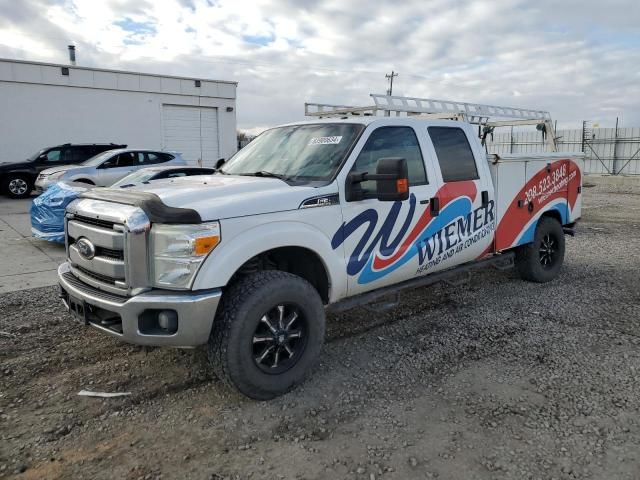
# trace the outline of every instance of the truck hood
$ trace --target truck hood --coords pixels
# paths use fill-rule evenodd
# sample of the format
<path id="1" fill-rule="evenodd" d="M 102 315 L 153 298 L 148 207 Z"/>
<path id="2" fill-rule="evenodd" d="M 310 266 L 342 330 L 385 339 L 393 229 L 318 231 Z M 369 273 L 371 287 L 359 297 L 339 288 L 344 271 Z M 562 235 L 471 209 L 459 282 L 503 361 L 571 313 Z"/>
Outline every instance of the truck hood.
<path id="1" fill-rule="evenodd" d="M 247 176 L 221 175 L 202 175 L 152 181 L 145 185 L 138 185 L 125 190 L 130 191 L 144 191 L 157 195 L 166 206 L 192 209 L 198 212 L 204 221 L 214 220 L 298 209 L 304 200 L 326 193 L 327 187 L 319 188 L 308 186 L 292 186 L 279 179 Z"/>

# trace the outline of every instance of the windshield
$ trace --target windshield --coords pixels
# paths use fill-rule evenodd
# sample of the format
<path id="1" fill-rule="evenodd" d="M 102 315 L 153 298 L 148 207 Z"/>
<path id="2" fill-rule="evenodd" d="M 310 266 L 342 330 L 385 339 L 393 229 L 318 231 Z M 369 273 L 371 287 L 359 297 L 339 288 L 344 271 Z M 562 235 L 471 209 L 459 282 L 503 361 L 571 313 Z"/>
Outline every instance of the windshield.
<path id="1" fill-rule="evenodd" d="M 34 154 L 32 156 L 28 157 L 27 161 L 32 161 L 36 160 L 39 156 L 45 152 L 45 149 L 41 149 Z"/>
<path id="2" fill-rule="evenodd" d="M 279 176 L 286 180 L 328 181 L 332 178 L 364 128 L 364 125 L 356 124 L 337 123 L 327 124 L 295 125 L 275 128 L 264 132 L 235 155 L 225 164 L 221 172 L 225 174 L 267 176 Z"/>
<path id="3" fill-rule="evenodd" d="M 89 166 L 98 166 L 104 161 L 113 155 L 113 151 L 105 151 L 88 159 L 83 162 L 82 161 L 82 165 Z"/>
<path id="4" fill-rule="evenodd" d="M 137 183 L 141 183 L 150 180 L 153 176 L 157 174 L 157 171 L 143 169 L 130 174 L 118 181 L 113 184 L 112 187 L 120 187 L 124 185 L 129 185 Z"/>

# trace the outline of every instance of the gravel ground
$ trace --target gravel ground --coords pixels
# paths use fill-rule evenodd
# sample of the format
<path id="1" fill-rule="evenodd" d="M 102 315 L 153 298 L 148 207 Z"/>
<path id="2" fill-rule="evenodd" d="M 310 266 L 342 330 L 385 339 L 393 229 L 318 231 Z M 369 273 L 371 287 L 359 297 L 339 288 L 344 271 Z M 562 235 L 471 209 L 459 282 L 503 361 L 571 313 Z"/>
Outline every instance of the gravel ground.
<path id="1" fill-rule="evenodd" d="M 44 479 L 48 478 L 347 479 L 640 479 L 640 303 L 640 191 L 585 188 L 585 209 L 578 236 L 567 241 L 567 259 L 561 277 L 548 285 L 526 284 L 511 272 L 487 271 L 476 275 L 464 286 L 432 286 L 406 294 L 400 307 L 383 314 L 359 309 L 329 318 L 328 339 L 321 362 L 311 378 L 297 390 L 272 402 L 253 402 L 223 388 L 211 374 L 202 351 L 145 349 L 120 343 L 97 332 L 74 324 L 60 307 L 55 287 L 0 295 L 0 478 Z M 132 396 L 105 400 L 76 396 L 79 390 L 130 391 Z"/>

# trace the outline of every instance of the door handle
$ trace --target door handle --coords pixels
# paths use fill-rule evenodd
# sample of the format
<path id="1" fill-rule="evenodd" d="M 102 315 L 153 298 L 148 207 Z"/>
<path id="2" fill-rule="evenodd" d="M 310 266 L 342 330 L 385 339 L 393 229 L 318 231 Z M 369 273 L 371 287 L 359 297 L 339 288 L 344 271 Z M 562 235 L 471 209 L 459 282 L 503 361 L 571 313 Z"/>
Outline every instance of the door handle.
<path id="1" fill-rule="evenodd" d="M 430 212 L 432 216 L 436 216 L 439 215 L 439 209 L 440 211 L 439 204 L 439 198 L 437 197 L 433 197 L 430 201 Z"/>
<path id="2" fill-rule="evenodd" d="M 484 207 L 488 206 L 489 202 L 489 196 L 488 191 L 482 191 L 481 194 L 481 198 L 482 204 L 480 205 Z"/>
<path id="3" fill-rule="evenodd" d="M 430 200 L 428 199 L 422 199 L 424 200 L 420 200 L 420 204 L 425 205 L 430 203 Z"/>

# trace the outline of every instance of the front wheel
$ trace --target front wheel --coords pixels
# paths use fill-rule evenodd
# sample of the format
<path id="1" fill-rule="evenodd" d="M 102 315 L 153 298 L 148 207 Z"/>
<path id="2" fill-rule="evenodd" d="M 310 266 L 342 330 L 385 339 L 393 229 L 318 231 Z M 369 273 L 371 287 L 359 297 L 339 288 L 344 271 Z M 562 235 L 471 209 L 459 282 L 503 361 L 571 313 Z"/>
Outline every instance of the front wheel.
<path id="1" fill-rule="evenodd" d="M 542 283 L 550 281 L 557 277 L 559 273 L 563 263 L 565 251 L 565 239 L 563 230 L 559 221 L 551 217 L 542 217 L 538 222 L 534 237 L 534 241 L 530 244 L 519 247 L 516 253 L 516 266 L 520 275 L 523 279 L 535 282 Z"/>
<path id="2" fill-rule="evenodd" d="M 268 400 L 286 392 L 303 380 L 305 376 L 318 358 L 324 340 L 325 328 L 325 314 L 321 299 L 314 287 L 301 277 L 283 271 L 262 271 L 243 277 L 225 291 L 208 344 L 209 359 L 219 378 L 248 397 L 259 400 Z"/>
<path id="3" fill-rule="evenodd" d="M 26 175 L 10 175 L 6 180 L 4 189 L 8 195 L 12 198 L 20 199 L 21 198 L 28 198 L 33 188 L 33 180 Z"/>

